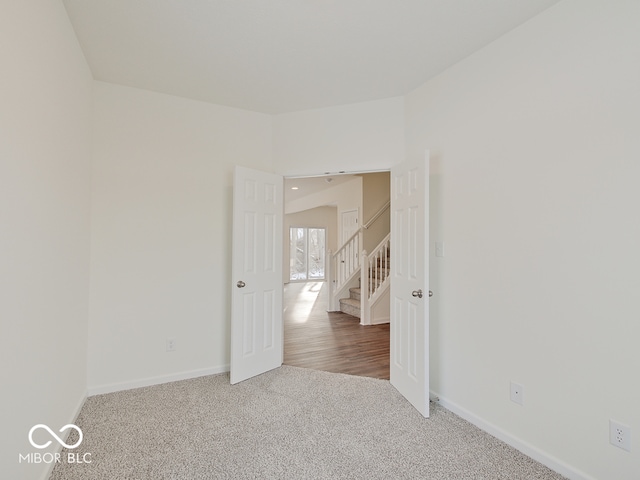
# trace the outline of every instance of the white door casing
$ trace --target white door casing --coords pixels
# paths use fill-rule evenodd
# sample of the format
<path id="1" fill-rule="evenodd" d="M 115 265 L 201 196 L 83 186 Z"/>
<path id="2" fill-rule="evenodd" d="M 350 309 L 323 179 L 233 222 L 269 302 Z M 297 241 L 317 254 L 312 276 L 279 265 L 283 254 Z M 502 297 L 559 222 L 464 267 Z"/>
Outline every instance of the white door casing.
<path id="1" fill-rule="evenodd" d="M 230 382 L 234 384 L 281 366 L 283 361 L 283 309 L 282 305 L 283 289 L 283 177 L 277 175 L 236 166 L 234 172 L 233 209 L 231 352 L 230 365 Z"/>
<path id="2" fill-rule="evenodd" d="M 429 417 L 429 325 L 428 244 L 429 210 L 428 206 L 429 192 L 429 156 L 427 151 L 424 159 L 403 162 L 391 168 L 391 272 L 390 382 L 424 417 Z"/>

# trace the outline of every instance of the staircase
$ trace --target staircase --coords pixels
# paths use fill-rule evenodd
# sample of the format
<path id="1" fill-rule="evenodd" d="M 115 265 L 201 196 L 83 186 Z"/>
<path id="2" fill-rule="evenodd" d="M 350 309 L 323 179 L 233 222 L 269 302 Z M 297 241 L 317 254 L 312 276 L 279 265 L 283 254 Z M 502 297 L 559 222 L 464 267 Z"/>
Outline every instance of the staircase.
<path id="1" fill-rule="evenodd" d="M 369 254 L 363 249 L 359 255 L 359 247 L 362 243 L 362 234 L 361 230 L 353 235 L 335 254 L 330 254 L 331 261 L 329 262 L 328 277 L 331 286 L 330 303 L 330 311 L 339 311 L 360 318 L 360 325 L 370 325 L 378 323 L 388 323 L 390 315 L 389 293 L 390 281 L 390 233 Z"/>
<path id="2" fill-rule="evenodd" d="M 390 200 L 364 225 L 359 228 L 334 254 L 328 250 L 326 274 L 327 281 L 330 286 L 329 304 L 328 311 L 339 311 L 360 318 L 360 325 L 371 325 L 381 323 L 390 323 L 390 232 L 384 237 L 369 255 L 363 248 L 364 231 L 368 229 L 377 221 L 382 218 L 382 214 L 390 208 Z"/>
<path id="3" fill-rule="evenodd" d="M 390 249 L 386 248 L 384 252 L 385 256 L 377 256 L 368 269 L 368 273 L 366 280 L 369 287 L 368 289 L 369 297 L 378 290 L 381 285 L 386 281 L 390 271 Z M 360 286 L 349 288 L 349 297 L 339 299 L 340 311 L 344 313 L 358 318 L 362 317 L 361 313 L 362 297 L 362 278 L 360 278 Z"/>
<path id="4" fill-rule="evenodd" d="M 361 310 L 360 306 L 361 300 L 361 287 L 351 288 L 349 290 L 350 296 L 347 298 L 343 298 L 339 300 L 340 306 L 340 311 L 349 315 L 359 318 L 361 317 Z"/>

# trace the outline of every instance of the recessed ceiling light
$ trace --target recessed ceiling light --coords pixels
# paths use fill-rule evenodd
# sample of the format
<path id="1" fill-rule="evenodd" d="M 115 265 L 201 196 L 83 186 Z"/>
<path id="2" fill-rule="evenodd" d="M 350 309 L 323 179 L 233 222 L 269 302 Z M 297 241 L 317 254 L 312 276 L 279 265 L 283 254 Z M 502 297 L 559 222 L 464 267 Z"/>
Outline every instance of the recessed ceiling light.
<path id="1" fill-rule="evenodd" d="M 296 186 L 290 188 L 293 190 L 297 190 L 300 188 L 298 187 L 294 187 Z"/>

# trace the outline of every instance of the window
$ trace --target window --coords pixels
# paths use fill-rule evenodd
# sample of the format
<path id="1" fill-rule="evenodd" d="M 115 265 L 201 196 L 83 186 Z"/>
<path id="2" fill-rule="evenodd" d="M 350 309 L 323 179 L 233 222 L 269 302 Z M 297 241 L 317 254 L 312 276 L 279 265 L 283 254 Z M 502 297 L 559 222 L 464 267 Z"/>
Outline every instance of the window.
<path id="1" fill-rule="evenodd" d="M 325 280 L 325 228 L 290 227 L 290 281 Z"/>

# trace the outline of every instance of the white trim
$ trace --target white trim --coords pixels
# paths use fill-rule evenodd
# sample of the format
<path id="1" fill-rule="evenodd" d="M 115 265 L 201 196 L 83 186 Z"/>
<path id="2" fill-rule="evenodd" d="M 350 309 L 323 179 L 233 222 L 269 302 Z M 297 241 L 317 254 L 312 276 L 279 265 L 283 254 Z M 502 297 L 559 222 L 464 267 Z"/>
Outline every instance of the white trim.
<path id="1" fill-rule="evenodd" d="M 222 373 L 229 372 L 229 364 L 225 365 L 176 373 L 172 374 L 146 378 L 125 382 L 88 387 L 88 396 L 92 396 L 102 394 L 155 385 L 194 378 Z"/>
<path id="2" fill-rule="evenodd" d="M 430 390 L 430 397 L 436 400 L 440 405 L 476 426 L 486 432 L 511 446 L 526 455 L 571 480 L 596 480 L 595 478 L 569 465 L 546 452 L 532 445 L 495 425 L 483 419 L 466 409 L 444 398 L 436 392 Z"/>
<path id="3" fill-rule="evenodd" d="M 87 393 L 81 396 L 80 400 L 76 406 L 73 413 L 72 417 L 69 423 L 73 424 L 77 424 L 77 419 L 82 408 L 87 398 Z M 56 464 L 56 462 L 50 462 L 48 466 L 43 473 L 40 480 L 47 480 L 51 475 Z M 56 448 L 54 453 L 61 453 L 63 448 L 59 443 Z M 67 438 L 71 431 L 68 431 L 65 435 L 63 439 L 66 443 Z"/>

